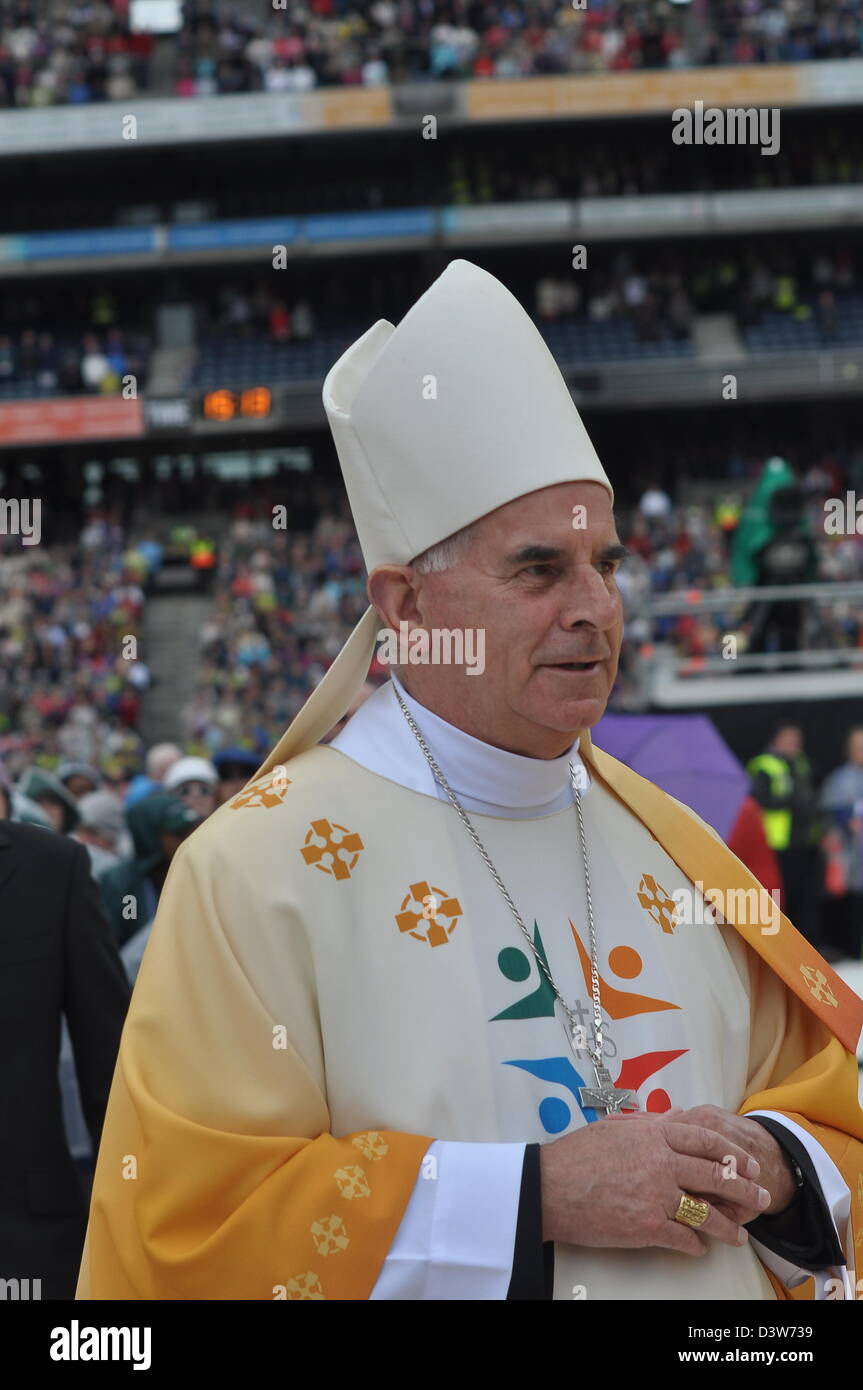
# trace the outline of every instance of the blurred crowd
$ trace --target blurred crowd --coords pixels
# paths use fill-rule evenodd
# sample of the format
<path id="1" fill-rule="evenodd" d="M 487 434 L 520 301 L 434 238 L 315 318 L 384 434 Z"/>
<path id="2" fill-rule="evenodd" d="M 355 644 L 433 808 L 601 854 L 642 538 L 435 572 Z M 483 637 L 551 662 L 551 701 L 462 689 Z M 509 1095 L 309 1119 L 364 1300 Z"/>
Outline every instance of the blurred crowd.
<path id="1" fill-rule="evenodd" d="M 628 254 L 621 253 L 609 270 L 595 274 L 578 275 L 574 273 L 568 277 L 543 276 L 536 284 L 534 294 L 536 317 L 540 324 L 549 325 L 583 315 L 592 323 L 627 320 L 633 324 L 640 341 L 650 342 L 669 337 L 680 341 L 689 337 L 697 305 L 681 271 L 638 266 Z"/>
<path id="2" fill-rule="evenodd" d="M 266 7 L 263 14 L 231 0 L 185 0 L 180 31 L 167 37 L 172 62 L 158 62 L 154 36 L 132 30 L 128 0 L 0 0 L 0 104 L 19 107 L 125 100 L 141 92 L 170 92 L 183 97 L 257 91 L 304 92 L 322 86 L 375 86 L 406 81 L 503 78 L 719 64 L 794 62 L 859 55 L 863 49 L 860 0 L 711 0 L 686 25 L 681 10 L 667 0 L 594 0 L 580 7 L 554 0 L 405 0 L 316 0 Z"/>
<path id="3" fill-rule="evenodd" d="M 128 547 L 120 528 L 106 517 L 90 519 L 76 543 L 26 548 L 14 537 L 0 536 L 0 755 L 13 776 L 36 762 L 49 771 L 70 760 L 97 766 L 108 781 L 120 785 L 141 758 L 141 740 L 137 731 L 142 697 L 150 682 L 150 671 L 138 653 L 148 581 L 155 560 L 147 545 Z"/>
<path id="4" fill-rule="evenodd" d="M 858 256 L 851 247 L 794 247 L 793 243 L 779 248 L 724 250 L 719 253 L 688 247 L 683 252 L 653 247 L 645 254 L 617 253 L 606 267 L 562 276 L 545 275 L 534 285 L 534 311 L 539 322 L 549 324 L 584 315 L 593 323 L 627 319 L 634 324 L 640 341 L 653 341 L 664 337 L 687 338 L 696 314 L 732 312 L 741 331 L 762 321 L 766 311 L 774 311 L 798 322 L 815 322 L 827 338 L 835 334 L 842 310 L 842 296 L 860 287 Z"/>
<path id="5" fill-rule="evenodd" d="M 343 508 L 334 500 L 320 512 L 311 530 L 305 534 L 274 530 L 272 510 L 267 502 L 241 506 L 221 549 L 212 610 L 200 633 L 200 667 L 197 688 L 191 704 L 182 712 L 182 732 L 188 746 L 209 756 L 226 746 L 242 744 L 262 755 L 273 744 L 324 673 L 367 606 L 364 565 L 355 531 Z"/>
<path id="6" fill-rule="evenodd" d="M 301 299 L 291 304 L 276 294 L 262 280 L 249 287 L 236 283 L 220 287 L 215 300 L 201 306 L 199 317 L 200 329 L 213 335 L 262 333 L 273 342 L 305 341 L 313 337 L 316 329 L 316 317 L 307 299 Z"/>
<path id="7" fill-rule="evenodd" d="M 150 86 L 153 36 L 132 32 L 128 19 L 128 0 L 0 0 L 0 106 L 41 107 L 58 104 L 78 105 L 98 101 L 127 99 Z"/>
<path id="8" fill-rule="evenodd" d="M 859 255 L 850 248 L 841 247 L 832 250 L 820 249 L 796 254 L 789 250 L 777 251 L 763 260 L 751 256 L 746 260 L 729 259 L 718 271 L 715 280 L 714 298 L 729 296 L 733 304 L 738 325 L 742 329 L 758 324 L 767 310 L 775 311 L 798 322 L 814 322 L 828 340 L 836 333 L 841 312 L 843 295 L 860 287 Z"/>
<path id="9" fill-rule="evenodd" d="M 376 86 L 406 81 L 504 78 L 638 68 L 658 68 L 685 63 L 680 24 L 673 7 L 664 0 L 610 0 L 581 9 L 552 0 L 510 0 L 503 5 L 464 0 L 371 0 L 309 0 L 309 4 L 289 6 L 290 13 L 248 18 L 232 6 L 198 2 L 186 4 L 186 23 L 178 45 L 180 73 L 176 90 L 184 95 L 230 91 L 307 91 L 319 86 L 346 85 Z"/>
<path id="10" fill-rule="evenodd" d="M 146 358 L 139 345 L 132 349 L 127 346 L 127 335 L 115 327 L 102 335 L 87 332 L 76 344 L 62 338 L 59 342 L 52 331 L 26 328 L 16 335 L 0 333 L 0 386 L 7 384 L 30 391 L 116 395 L 122 392 L 126 377 L 135 376 L 136 389 L 146 384 Z"/>
<path id="11" fill-rule="evenodd" d="M 815 59 L 843 58 L 859 55 L 863 46 L 863 28 L 860 4 L 855 0 L 840 0 L 836 3 L 819 3 L 815 0 L 747 0 L 714 0 L 707 7 L 708 23 L 700 58 L 702 63 L 747 64 L 758 62 L 800 62 Z"/>
<path id="12" fill-rule="evenodd" d="M 61 295 L 36 281 L 7 296 L 0 339 L 0 387 L 8 385 L 32 391 L 75 393 L 120 394 L 126 377 L 133 375 L 139 389 L 146 384 L 151 338 L 147 328 L 153 305 L 134 290 L 119 294 L 108 288 L 65 287 Z"/>

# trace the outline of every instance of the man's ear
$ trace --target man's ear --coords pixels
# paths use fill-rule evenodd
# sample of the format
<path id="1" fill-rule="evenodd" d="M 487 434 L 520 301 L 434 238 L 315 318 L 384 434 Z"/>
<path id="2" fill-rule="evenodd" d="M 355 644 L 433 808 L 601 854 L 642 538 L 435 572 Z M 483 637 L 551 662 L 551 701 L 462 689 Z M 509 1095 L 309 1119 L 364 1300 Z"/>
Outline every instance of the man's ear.
<path id="1" fill-rule="evenodd" d="M 367 594 L 371 603 L 385 624 L 396 631 L 402 621 L 422 622 L 418 606 L 419 577 L 410 565 L 381 565 L 372 570 L 367 582 Z"/>

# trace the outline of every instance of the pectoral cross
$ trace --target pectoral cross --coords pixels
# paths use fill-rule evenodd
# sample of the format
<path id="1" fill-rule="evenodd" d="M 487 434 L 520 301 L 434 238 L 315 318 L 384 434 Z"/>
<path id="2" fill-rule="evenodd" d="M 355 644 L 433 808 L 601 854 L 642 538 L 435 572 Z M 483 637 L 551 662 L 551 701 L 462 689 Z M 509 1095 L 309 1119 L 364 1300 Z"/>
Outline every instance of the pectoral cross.
<path id="1" fill-rule="evenodd" d="M 582 1086 L 579 1091 L 580 1103 L 584 1106 L 605 1110 L 607 1114 L 618 1112 L 622 1109 L 639 1110 L 636 1093 L 631 1090 L 615 1088 L 607 1067 L 593 1063 L 596 1080 L 595 1085 Z"/>

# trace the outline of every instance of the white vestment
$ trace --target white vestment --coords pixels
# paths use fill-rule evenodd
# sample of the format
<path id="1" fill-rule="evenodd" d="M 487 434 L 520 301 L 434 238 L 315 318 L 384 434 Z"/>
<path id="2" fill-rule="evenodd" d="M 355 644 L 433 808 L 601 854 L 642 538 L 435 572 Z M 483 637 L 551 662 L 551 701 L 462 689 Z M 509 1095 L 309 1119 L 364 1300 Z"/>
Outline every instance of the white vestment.
<path id="1" fill-rule="evenodd" d="M 644 826 L 599 784 L 592 783 L 575 749 L 553 760 L 529 759 L 475 740 L 417 703 L 398 687 L 444 773 L 460 798 L 529 929 L 537 932 L 558 988 L 590 1030 L 589 945 L 581 852 L 569 776 L 570 759 L 585 790 L 584 813 L 601 976 L 614 994 L 614 1017 L 605 1012 L 607 1062 L 614 1077 L 625 1059 L 628 1075 L 616 1083 L 636 1090 L 642 1109 L 714 1104 L 734 1113 L 769 1070 L 783 1013 L 783 984 L 771 973 L 755 1019 L 750 1009 L 751 952 L 733 926 L 710 923 L 662 930 L 661 904 L 682 888 L 696 891 Z M 577 1086 L 594 1081 L 587 1052 L 573 1056 L 548 988 L 496 885 L 453 808 L 448 806 L 450 841 L 488 906 L 486 921 L 459 925 L 471 942 L 476 992 L 486 1017 L 484 1065 L 492 1081 L 490 1096 L 477 1094 L 470 1141 L 445 1137 L 433 1144 L 372 1295 L 375 1299 L 505 1299 L 510 1278 L 525 1142 L 545 1141 L 600 1117 L 578 1105 Z M 740 1249 L 715 1241 L 699 1262 L 664 1249 L 619 1250 L 556 1245 L 554 1298 L 775 1299 L 754 1248 L 788 1288 L 810 1276 L 753 1241 Z M 387 683 L 370 697 L 331 744 L 340 754 L 416 795 L 446 800 Z M 838 1230 L 847 1224 L 850 1194 L 840 1172 L 815 1139 L 783 1116 L 774 1115 L 806 1145 Z M 408 1094 L 394 1125 L 427 1134 L 431 1122 L 419 1096 L 415 1117 Z M 433 1133 L 446 1134 L 446 1088 L 461 1082 L 441 1061 L 442 1104 Z M 330 1071 L 327 1090 L 335 1129 L 350 1129 L 354 1118 L 346 1113 L 338 1125 L 338 1077 Z M 816 1296 L 824 1296 L 827 1278 L 839 1277 L 851 1298 L 844 1266 L 816 1274 Z M 465 1127 L 464 1105 L 453 1106 L 451 1135 Z M 479 1059 L 471 1057 L 461 1081 L 466 1086 Z M 525 822 L 543 821 L 540 843 Z"/>

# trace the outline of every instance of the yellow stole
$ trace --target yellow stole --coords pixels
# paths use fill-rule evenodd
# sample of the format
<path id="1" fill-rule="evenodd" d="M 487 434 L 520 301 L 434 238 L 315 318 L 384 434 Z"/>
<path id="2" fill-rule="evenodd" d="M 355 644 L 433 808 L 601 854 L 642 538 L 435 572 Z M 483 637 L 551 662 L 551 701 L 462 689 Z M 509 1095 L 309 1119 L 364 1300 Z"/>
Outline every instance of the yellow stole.
<path id="1" fill-rule="evenodd" d="M 578 748 L 591 773 L 643 823 L 687 877 L 722 892 L 726 919 L 789 988 L 798 1010 L 801 1006 L 819 1020 L 822 1048 L 778 1084 L 746 1097 L 739 1114 L 766 1108 L 784 1113 L 814 1136 L 837 1165 L 851 1192 L 852 1248 L 846 1251 L 849 1270 L 863 1263 L 863 1115 L 858 1100 L 858 1071 L 856 1053 L 863 1027 L 863 1002 L 780 912 L 778 932 L 768 918 L 753 921 L 747 898 L 730 890 L 755 889 L 759 909 L 763 904 L 759 881 L 731 851 L 676 801 L 616 759 L 596 748 L 585 730 Z M 789 1292 L 769 1270 L 765 1270 L 780 1299 L 812 1299 L 814 1290 L 812 1278 Z"/>

